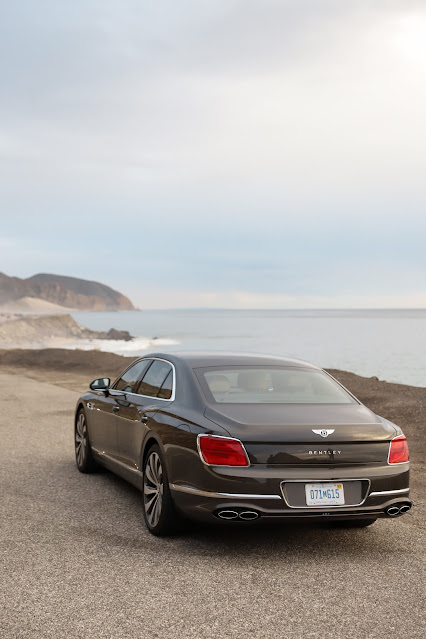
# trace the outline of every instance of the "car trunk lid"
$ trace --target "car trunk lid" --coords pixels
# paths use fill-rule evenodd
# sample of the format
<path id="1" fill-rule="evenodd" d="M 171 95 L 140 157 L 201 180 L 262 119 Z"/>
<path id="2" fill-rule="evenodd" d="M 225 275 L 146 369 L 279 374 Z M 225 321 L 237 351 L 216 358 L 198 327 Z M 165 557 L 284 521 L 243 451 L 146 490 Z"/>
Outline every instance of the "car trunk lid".
<path id="1" fill-rule="evenodd" d="M 389 441 L 397 434 L 395 429 L 364 406 L 355 403 L 342 405 L 304 404 L 237 404 L 222 404 L 207 408 L 204 414 L 207 418 L 226 429 L 232 437 L 242 440 L 252 464 L 285 465 L 296 465 L 374 463 L 386 461 L 389 448 Z"/>

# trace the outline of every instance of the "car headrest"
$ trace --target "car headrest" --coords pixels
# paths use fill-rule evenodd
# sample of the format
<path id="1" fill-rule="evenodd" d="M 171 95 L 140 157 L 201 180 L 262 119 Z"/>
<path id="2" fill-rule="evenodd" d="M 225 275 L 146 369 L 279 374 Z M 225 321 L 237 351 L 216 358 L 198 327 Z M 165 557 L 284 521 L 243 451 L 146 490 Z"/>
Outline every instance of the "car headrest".
<path id="1" fill-rule="evenodd" d="M 211 392 L 229 392 L 231 384 L 228 378 L 224 375 L 217 374 L 209 376 L 208 380 L 208 384 Z"/>
<path id="2" fill-rule="evenodd" d="M 263 371 L 249 370 L 251 371 L 244 371 L 239 373 L 238 378 L 238 386 L 242 389 L 248 391 L 268 391 L 268 379 L 267 374 Z"/>

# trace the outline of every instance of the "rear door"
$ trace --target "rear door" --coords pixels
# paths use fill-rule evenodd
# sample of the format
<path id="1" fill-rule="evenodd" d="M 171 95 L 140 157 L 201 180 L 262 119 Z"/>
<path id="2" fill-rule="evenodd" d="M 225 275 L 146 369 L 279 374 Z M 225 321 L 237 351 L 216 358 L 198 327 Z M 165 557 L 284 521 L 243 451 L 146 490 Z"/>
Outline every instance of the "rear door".
<path id="1" fill-rule="evenodd" d="M 130 404 L 128 397 L 130 397 L 143 372 L 150 362 L 146 360 L 142 360 L 137 362 L 127 369 L 119 379 L 115 382 L 108 395 L 102 394 L 97 401 L 93 402 L 93 409 L 90 415 L 94 424 L 92 440 L 92 444 L 98 451 L 115 459 L 119 457 L 118 439 L 117 432 L 117 413 L 125 407 Z"/>
<path id="2" fill-rule="evenodd" d="M 174 367 L 164 359 L 153 359 L 140 377 L 139 383 L 135 387 L 135 392 L 127 396 L 128 404 L 121 407 L 117 413 L 119 456 L 121 462 L 129 466 L 134 470 L 140 470 L 141 460 L 140 458 L 143 440 L 147 431 L 155 421 L 155 413 L 172 401 L 174 384 Z"/>

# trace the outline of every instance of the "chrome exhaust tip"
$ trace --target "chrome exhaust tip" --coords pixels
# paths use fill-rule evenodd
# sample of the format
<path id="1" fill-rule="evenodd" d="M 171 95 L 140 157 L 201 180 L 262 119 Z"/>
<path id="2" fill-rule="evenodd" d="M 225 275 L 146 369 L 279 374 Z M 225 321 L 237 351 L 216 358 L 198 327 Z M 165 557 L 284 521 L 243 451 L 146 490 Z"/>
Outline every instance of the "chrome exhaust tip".
<path id="1" fill-rule="evenodd" d="M 246 521 L 251 521 L 256 519 L 260 516 L 257 512 L 253 511 L 244 511 L 239 513 L 239 518 Z"/>
<path id="2" fill-rule="evenodd" d="M 401 514 L 403 514 L 407 512 L 411 509 L 411 505 L 407 504 L 405 504 L 401 506 L 400 509 L 399 508 Z"/>
<path id="3" fill-rule="evenodd" d="M 387 515 L 391 516 L 392 517 L 397 516 L 400 512 L 400 508 L 396 506 L 390 506 L 386 511 Z"/>
<path id="4" fill-rule="evenodd" d="M 230 510 L 222 510 L 217 513 L 217 516 L 222 519 L 227 520 L 232 520 L 237 519 L 239 515 L 236 511 Z"/>

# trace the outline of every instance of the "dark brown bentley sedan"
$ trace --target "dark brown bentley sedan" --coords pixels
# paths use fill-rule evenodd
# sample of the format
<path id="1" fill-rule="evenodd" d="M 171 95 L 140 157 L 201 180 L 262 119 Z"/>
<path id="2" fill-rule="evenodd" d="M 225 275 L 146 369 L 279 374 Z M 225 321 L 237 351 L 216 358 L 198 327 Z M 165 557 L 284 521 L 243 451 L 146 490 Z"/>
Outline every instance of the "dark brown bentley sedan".
<path id="1" fill-rule="evenodd" d="M 407 442 L 400 428 L 369 410 L 329 374 L 309 363 L 287 358 L 249 354 L 229 354 L 178 353 L 148 355 L 135 361 L 112 384 L 107 377 L 92 381 L 89 391 L 78 400 L 75 421 L 75 447 L 77 466 L 81 472 L 92 472 L 99 463 L 137 486 L 143 493 L 143 515 L 149 531 L 156 535 L 166 535 L 176 529 L 182 517 L 210 522 L 232 523 L 243 526 L 263 521 L 285 521 L 290 520 L 331 521 L 344 526 L 363 527 L 374 523 L 378 517 L 397 517 L 410 510 L 409 489 L 409 462 Z"/>

